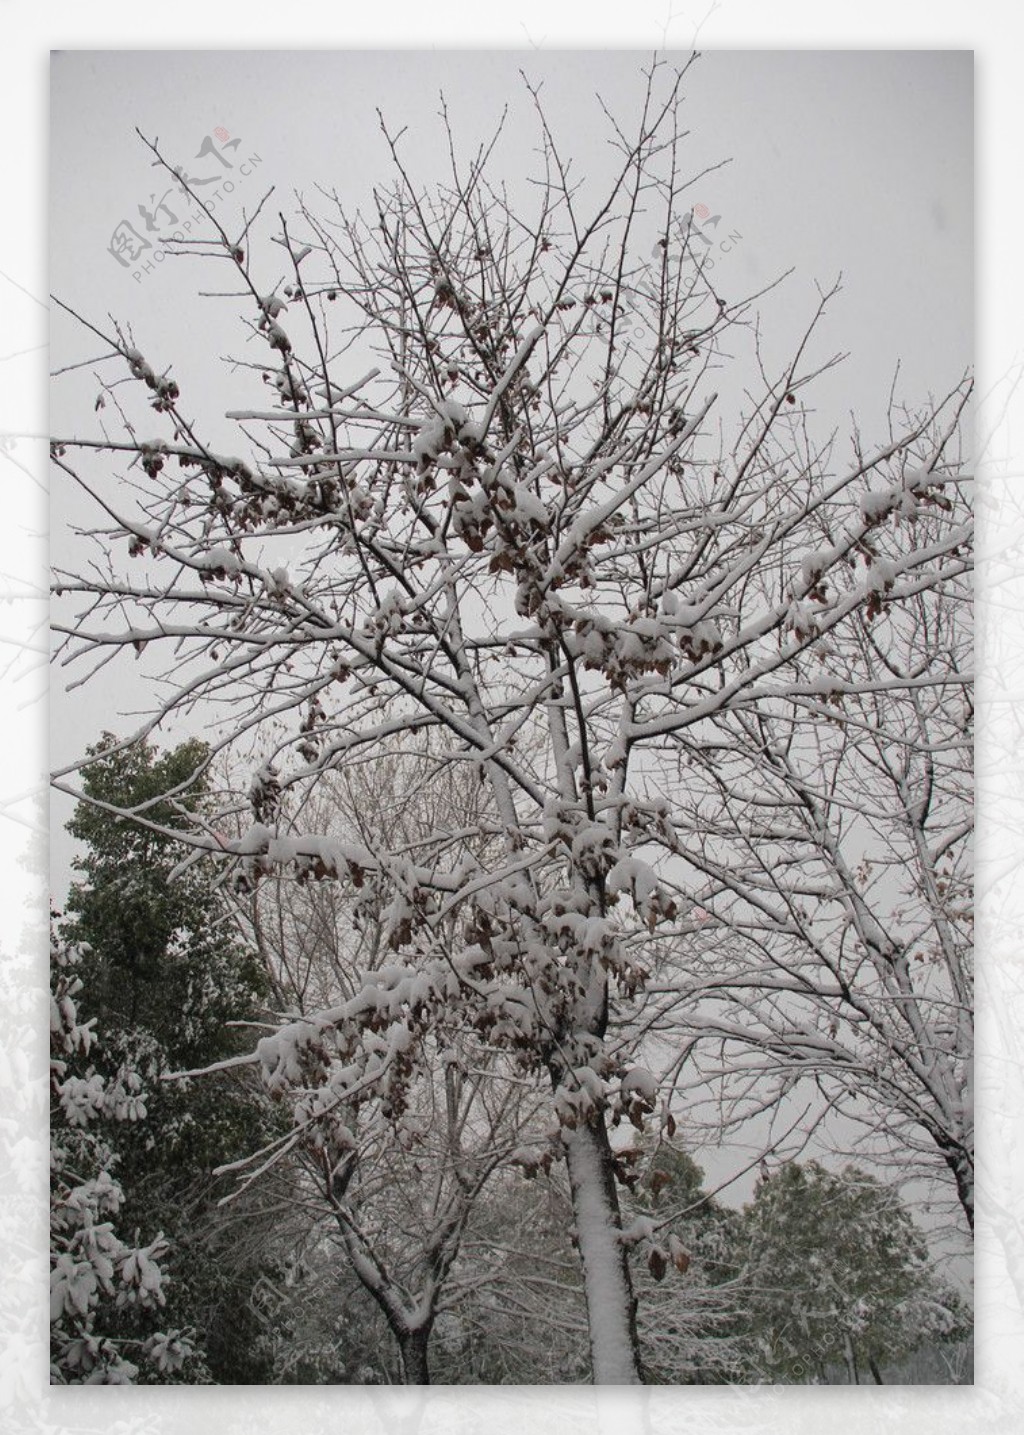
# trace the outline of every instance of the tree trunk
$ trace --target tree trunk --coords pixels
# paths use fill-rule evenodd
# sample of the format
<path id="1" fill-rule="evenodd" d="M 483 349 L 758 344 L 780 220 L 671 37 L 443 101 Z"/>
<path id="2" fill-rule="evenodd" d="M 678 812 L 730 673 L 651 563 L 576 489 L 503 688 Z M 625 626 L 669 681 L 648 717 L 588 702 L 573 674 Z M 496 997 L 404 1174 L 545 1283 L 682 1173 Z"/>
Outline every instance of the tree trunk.
<path id="1" fill-rule="evenodd" d="M 884 1383 L 880 1370 L 873 1356 L 868 1354 L 868 1365 L 874 1381 L 876 1384 L 881 1385 Z"/>
<path id="2" fill-rule="evenodd" d="M 592 1377 L 595 1384 L 641 1384 L 642 1380 L 636 1324 L 636 1307 L 625 1249 L 618 1239 L 621 1223 L 609 1141 L 603 1115 L 597 1112 L 588 1123 L 569 1133 L 566 1157 L 583 1271 L 592 1360 Z"/>
<path id="3" fill-rule="evenodd" d="M 965 1213 L 972 1235 L 974 1230 L 974 1169 L 973 1162 L 965 1151 L 959 1147 L 944 1150 L 944 1157 L 954 1176 L 960 1201 Z"/>
<path id="4" fill-rule="evenodd" d="M 402 1365 L 403 1383 L 409 1385 L 430 1385 L 428 1361 L 428 1345 L 430 1333 L 430 1326 L 426 1325 L 413 1330 L 396 1333 L 399 1345 Z"/>

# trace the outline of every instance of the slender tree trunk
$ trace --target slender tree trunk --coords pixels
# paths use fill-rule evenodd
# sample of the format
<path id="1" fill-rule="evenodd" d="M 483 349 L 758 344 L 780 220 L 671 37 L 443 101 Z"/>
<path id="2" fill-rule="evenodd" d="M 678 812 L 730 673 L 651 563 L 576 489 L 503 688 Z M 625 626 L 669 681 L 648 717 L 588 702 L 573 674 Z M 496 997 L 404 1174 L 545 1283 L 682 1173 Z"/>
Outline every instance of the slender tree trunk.
<path id="1" fill-rule="evenodd" d="M 339 1229 L 354 1272 L 383 1314 L 399 1348 L 403 1384 L 429 1385 L 428 1346 L 434 1318 L 433 1310 L 429 1308 L 425 1316 L 422 1308 L 404 1309 L 401 1299 L 371 1248 L 363 1242 L 341 1204 L 346 1178 L 334 1175 L 328 1179 L 327 1194 L 333 1204 Z"/>
<path id="2" fill-rule="evenodd" d="M 875 1383 L 881 1385 L 885 1384 L 878 1366 L 873 1356 L 869 1354 L 867 1358 L 870 1371 Z"/>
<path id="3" fill-rule="evenodd" d="M 430 1385 L 428 1358 L 428 1345 L 430 1333 L 430 1325 L 425 1325 L 413 1330 L 396 1333 L 399 1345 L 402 1365 L 403 1382 L 407 1385 Z"/>
<path id="4" fill-rule="evenodd" d="M 583 1271 L 592 1360 L 592 1375 L 594 1384 L 641 1384 L 642 1380 L 636 1321 L 636 1306 L 625 1249 L 618 1239 L 621 1223 L 609 1141 L 603 1114 L 597 1113 L 590 1121 L 569 1134 L 566 1157 Z"/>
<path id="5" fill-rule="evenodd" d="M 848 1369 L 848 1383 L 853 1384 L 860 1384 L 855 1352 L 852 1341 L 848 1333 L 844 1337 L 847 1371 Z"/>

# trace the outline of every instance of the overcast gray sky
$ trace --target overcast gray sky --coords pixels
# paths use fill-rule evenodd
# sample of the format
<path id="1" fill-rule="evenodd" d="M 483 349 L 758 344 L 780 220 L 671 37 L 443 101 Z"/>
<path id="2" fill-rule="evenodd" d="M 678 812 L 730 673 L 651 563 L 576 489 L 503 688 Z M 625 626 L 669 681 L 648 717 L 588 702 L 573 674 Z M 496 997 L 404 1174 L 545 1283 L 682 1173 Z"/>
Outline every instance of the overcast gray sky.
<path id="1" fill-rule="evenodd" d="M 951 381 L 970 355 L 972 312 L 972 55 L 968 52 L 798 52 L 706 52 L 688 77 L 686 115 L 691 134 L 686 153 L 694 172 L 725 159 L 730 163 L 697 185 L 692 194 L 743 236 L 728 274 L 735 287 L 752 290 L 792 266 L 798 272 L 789 307 L 771 314 L 782 343 L 801 318 L 812 285 L 844 274 L 845 296 L 835 318 L 837 334 L 853 356 L 846 382 L 884 396 L 895 360 L 901 357 L 911 391 Z M 412 170 L 426 182 L 446 164 L 437 100 L 443 91 L 458 135 L 473 145 L 511 109 L 499 161 L 511 180 L 524 168 L 536 132 L 518 69 L 541 83 L 548 117 L 582 175 L 597 177 L 609 162 L 608 130 L 595 96 L 625 121 L 636 113 L 646 55 L 642 51 L 466 52 L 346 52 L 56 53 L 52 70 L 51 278 L 56 293 L 88 294 L 96 310 L 150 317 L 163 307 L 161 334 L 170 335 L 166 307 L 178 276 L 152 274 L 139 284 L 106 251 L 118 220 L 133 219 L 156 187 L 149 157 L 134 134 L 135 125 L 184 162 L 196 154 L 203 137 L 220 126 L 263 160 L 258 173 L 235 191 L 240 207 L 272 183 L 284 208 L 293 189 L 310 196 L 318 183 L 359 204 L 387 169 L 377 107 L 394 128 L 408 127 L 404 145 Z"/>

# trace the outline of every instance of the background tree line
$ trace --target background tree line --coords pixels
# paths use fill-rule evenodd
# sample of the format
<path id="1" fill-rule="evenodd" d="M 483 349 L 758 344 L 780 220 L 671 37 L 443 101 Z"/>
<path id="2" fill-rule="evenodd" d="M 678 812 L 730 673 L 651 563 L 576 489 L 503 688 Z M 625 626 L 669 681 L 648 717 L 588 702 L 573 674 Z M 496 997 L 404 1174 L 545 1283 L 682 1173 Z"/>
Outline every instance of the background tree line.
<path id="1" fill-rule="evenodd" d="M 530 1111 L 517 1111 L 515 1150 L 473 1195 L 453 1270 L 417 1367 L 410 1367 L 380 1305 L 357 1275 L 359 1249 L 334 1230 L 301 1162 L 282 1171 L 272 1187 L 222 1207 L 231 1184 L 214 1172 L 287 1128 L 256 1084 L 229 1072 L 186 1081 L 164 1080 L 174 1072 L 227 1060 L 246 1047 L 248 1024 L 264 1024 L 273 1011 L 314 1012 L 352 988 L 358 969 L 381 958 L 381 923 L 354 928 L 328 886 L 281 881 L 248 893 L 226 893 L 200 864 L 171 881 L 176 855 L 172 842 L 83 803 L 69 826 L 84 848 L 62 918 L 56 918 L 52 977 L 59 1006 L 71 987 L 95 1041 L 68 1040 L 80 1022 L 58 1026 L 62 1081 L 99 1079 L 111 1092 L 79 1126 L 55 1099 L 55 1288 L 67 1291 L 63 1249 L 72 1165 L 121 1195 L 93 1215 L 116 1215 L 116 1229 L 159 1236 L 160 1303 L 121 1302 L 97 1280 L 93 1307 L 55 1306 L 54 1378 L 242 1383 L 393 1382 L 425 1376 L 441 1383 L 569 1383 L 588 1379 L 586 1315 L 572 1240 L 572 1203 L 549 1152 L 522 1143 L 537 1132 Z M 646 1378 L 659 1383 L 883 1381 L 918 1351 L 932 1359 L 926 1378 L 969 1378 L 969 1310 L 962 1295 L 941 1277 L 922 1233 L 892 1189 L 855 1165 L 831 1172 L 814 1161 L 767 1167 L 747 1207 L 731 1209 L 704 1190 L 702 1170 L 676 1140 L 642 1138 L 618 1149 L 626 1215 L 639 1237 L 657 1221 L 658 1242 L 633 1258 Z M 413 1270 L 423 1237 L 406 1225 L 408 1202 L 426 1167 L 435 1183 L 446 1153 L 419 1145 L 415 1164 L 397 1142 L 360 1155 L 368 1170 L 355 1195 L 360 1234 L 404 1247 Z M 199 744 L 115 752 L 110 737 L 93 752 L 88 794 L 116 809 L 144 804 L 170 827 L 183 816 L 164 797 L 203 755 Z M 414 773 L 430 757 L 422 752 L 350 774 L 337 785 L 333 821 L 363 826 L 421 820 Z M 188 811 L 203 806 L 204 793 L 190 790 Z"/>

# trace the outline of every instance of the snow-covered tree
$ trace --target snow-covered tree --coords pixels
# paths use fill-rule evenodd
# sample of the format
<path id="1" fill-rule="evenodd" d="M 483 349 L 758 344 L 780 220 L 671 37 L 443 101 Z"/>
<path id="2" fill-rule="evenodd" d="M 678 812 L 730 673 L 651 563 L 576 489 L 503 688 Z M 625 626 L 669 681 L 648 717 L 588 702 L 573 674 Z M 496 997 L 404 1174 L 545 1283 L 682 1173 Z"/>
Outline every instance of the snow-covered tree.
<path id="1" fill-rule="evenodd" d="M 272 1091 L 303 1090 L 292 1140 L 318 1150 L 331 1178 L 345 1179 L 355 1107 L 397 1128 L 413 1081 L 456 1030 L 528 1084 L 547 1083 L 552 1136 L 569 1181 L 596 1383 L 634 1383 L 642 1378 L 633 1287 L 608 1127 L 613 1111 L 645 1123 L 658 1113 L 659 1087 L 639 1052 L 639 996 L 692 915 L 676 897 L 697 812 L 688 780 L 666 786 L 664 760 L 682 745 L 708 761 L 763 709 L 803 716 L 847 680 L 825 660 L 809 691 L 808 655 L 967 573 L 969 526 L 952 444 L 967 386 L 848 459 L 808 436 L 815 380 L 833 361 L 810 358 L 825 298 L 793 355 L 729 416 L 717 416 L 709 378 L 751 333 L 751 306 L 718 296 L 691 240 L 679 112 L 683 76 L 654 65 L 637 122 L 610 121 L 616 171 L 603 194 L 578 185 L 538 103 L 539 167 L 523 194 L 492 181 L 493 144 L 464 164 L 448 133 L 449 178 L 427 191 L 406 171 L 399 138 L 388 135 L 396 178 L 376 190 L 370 216 L 302 208 L 262 245 L 256 217 L 230 233 L 211 213 L 208 241 L 187 247 L 219 267 L 267 361 L 243 366 L 266 397 L 231 409 L 238 436 L 229 449 L 188 393 L 188 357 L 141 351 L 126 328 L 85 325 L 128 374 L 106 385 L 127 426 L 54 440 L 55 488 L 75 483 L 104 513 L 98 564 L 56 575 L 70 607 L 59 621 L 61 663 L 98 662 L 135 654 L 162 683 L 142 739 L 159 723 L 202 710 L 216 727 L 210 748 L 253 754 L 249 823 L 239 836 L 208 820 L 184 838 L 194 855 L 215 854 L 244 882 L 284 869 L 307 880 L 338 882 L 382 917 L 392 955 L 347 999 L 267 1033 L 251 1059 Z M 302 798 L 329 775 L 401 733 L 434 730 L 445 762 L 470 773 L 486 794 L 476 826 L 488 839 L 484 858 L 464 842 L 439 804 L 432 836 L 415 846 L 341 840 L 305 825 Z M 870 692 L 960 697 L 962 680 L 927 642 L 913 674 L 872 659 Z"/>
<path id="2" fill-rule="evenodd" d="M 230 928 L 228 914 L 211 885 L 216 873 L 209 863 L 196 865 L 183 880 L 168 880 L 177 858 L 171 839 L 117 817 L 111 810 L 145 810 L 155 821 L 172 828 L 201 812 L 207 799 L 202 782 L 177 797 L 169 796 L 206 756 L 203 745 L 193 740 L 162 753 L 147 743 L 125 750 L 109 734 L 89 751 L 81 801 L 67 828 L 84 845 L 75 860 L 60 935 L 81 952 L 81 975 L 105 1040 L 94 1062 L 99 1074 L 114 1077 L 121 1066 L 134 1070 L 147 1087 L 146 1120 L 124 1128 L 117 1139 L 124 1220 L 131 1225 L 160 1227 L 169 1238 L 173 1319 L 194 1328 L 211 1376 L 220 1383 L 263 1383 L 267 1373 L 252 1364 L 248 1295 L 262 1274 L 259 1256 L 246 1267 L 226 1257 L 225 1241 L 217 1242 L 217 1200 L 225 1192 L 212 1175 L 214 1168 L 250 1150 L 269 1136 L 274 1117 L 265 1095 L 253 1083 L 228 1076 L 185 1086 L 166 1082 L 168 1072 L 207 1064 L 239 1051 L 239 1035 L 228 1024 L 258 1015 L 267 984 L 255 959 Z M 249 1223 L 260 1223 L 250 1201 Z"/>
<path id="3" fill-rule="evenodd" d="M 732 717 L 713 745 L 679 744 L 676 783 L 686 783 L 689 803 L 679 811 L 675 834 L 686 865 L 677 894 L 695 916 L 678 949 L 678 974 L 666 965 L 659 1022 L 675 1021 L 690 1062 L 675 1073 L 691 1089 L 707 1081 L 739 1121 L 785 1095 L 844 1116 L 841 1139 L 868 1159 L 890 1161 L 904 1176 L 939 1175 L 968 1230 L 973 1230 L 974 1157 L 972 1096 L 973 968 L 970 592 L 965 583 L 929 585 L 815 643 L 793 661 L 794 688 L 783 704 L 773 699 Z M 949 513 L 940 505 L 937 523 L 913 500 L 894 515 L 927 547 Z M 873 513 L 884 495 L 869 495 L 863 507 Z"/>
<path id="4" fill-rule="evenodd" d="M 51 921 L 50 974 L 51 1200 L 50 1320 L 52 1384 L 193 1382 L 202 1375 L 190 1331 L 157 1329 L 159 1311 L 166 1305 L 164 1259 L 168 1247 L 161 1231 L 146 1245 L 124 1235 L 117 1221 L 124 1200 L 116 1172 L 117 1152 L 101 1132 L 112 1123 L 134 1123 L 146 1117 L 145 1092 L 139 1073 L 123 1066 L 111 1080 L 99 1074 L 90 1060 L 98 1048 L 95 1018 L 83 1019 L 80 1008 L 83 985 L 79 973 L 82 953 L 62 940 Z"/>
<path id="5" fill-rule="evenodd" d="M 322 1141 L 276 1143 L 240 1166 L 257 1166 L 264 1174 L 269 1160 L 300 1158 L 308 1202 L 338 1239 L 352 1272 L 378 1307 L 397 1348 L 399 1380 L 429 1384 L 431 1337 L 437 1322 L 481 1284 L 480 1273 L 459 1260 L 467 1229 L 479 1247 L 474 1215 L 496 1170 L 534 1157 L 522 1144 L 532 1125 L 535 1144 L 546 1145 L 536 1119 L 538 1097 L 501 1054 L 470 1038 L 461 1020 L 436 1019 L 420 1042 L 416 1059 L 379 1099 L 338 1105 L 332 1145 L 348 1153 L 342 1163 L 327 1159 Z M 335 885 L 300 881 L 279 871 L 255 885 L 242 880 L 231 895 L 246 940 L 258 950 L 291 1028 L 363 993 L 393 958 L 395 944 L 390 908 L 379 891 L 340 900 Z M 449 862 L 457 845 L 478 862 L 485 861 L 489 838 L 479 829 L 487 794 L 470 774 L 433 749 L 427 732 L 324 778 L 313 796 L 304 802 L 304 820 L 333 840 L 356 839 L 375 851 L 417 850 L 421 863 L 433 860 L 441 812 L 450 824 L 441 848 Z M 309 1105 L 322 1099 L 315 1081 L 271 1082 L 271 1089 L 302 1127 Z M 460 934 L 454 921 L 448 937 L 453 946 Z"/>
<path id="6" fill-rule="evenodd" d="M 500 1171 L 484 1192 L 464 1241 L 454 1275 L 462 1287 L 459 1300 L 437 1325 L 434 1343 L 438 1379 L 448 1383 L 553 1385 L 578 1383 L 589 1378 L 590 1356 L 585 1300 L 578 1256 L 572 1242 L 573 1218 L 571 1198 L 563 1167 L 543 1161 L 534 1166 L 524 1150 L 521 1169 Z"/>
<path id="7" fill-rule="evenodd" d="M 963 1335 L 969 1327 L 964 1298 L 939 1278 L 929 1257 L 926 1240 L 893 1190 L 852 1165 L 835 1175 L 813 1161 L 803 1165 L 787 1163 L 759 1184 L 745 1217 L 747 1298 L 744 1321 L 765 1374 L 804 1383 L 810 1378 L 827 1379 L 829 1367 L 845 1368 L 850 1383 L 860 1383 L 862 1373 L 883 1384 L 882 1367 L 896 1363 L 923 1344 Z"/>

